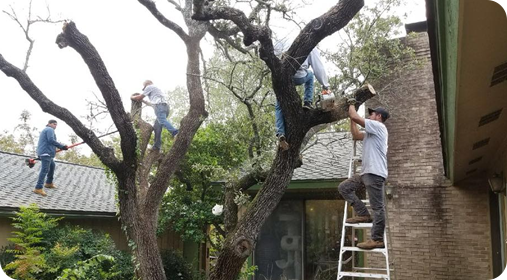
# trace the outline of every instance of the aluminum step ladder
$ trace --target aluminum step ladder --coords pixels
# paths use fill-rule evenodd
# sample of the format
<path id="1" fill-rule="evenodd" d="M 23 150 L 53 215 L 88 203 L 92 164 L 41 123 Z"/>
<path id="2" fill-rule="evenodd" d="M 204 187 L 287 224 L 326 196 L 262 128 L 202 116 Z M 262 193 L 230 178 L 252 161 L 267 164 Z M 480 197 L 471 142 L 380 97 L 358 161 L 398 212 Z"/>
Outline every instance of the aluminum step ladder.
<path id="1" fill-rule="evenodd" d="M 384 248 L 378 248 L 367 250 L 353 246 L 355 241 L 355 229 L 363 229 L 372 228 L 372 223 L 359 223 L 355 224 L 345 223 L 349 216 L 347 215 L 348 209 L 348 202 L 345 201 L 343 222 L 341 239 L 340 244 L 340 250 L 338 267 L 337 280 L 339 280 L 346 276 L 353 277 L 371 278 L 391 280 L 391 273 L 388 254 L 388 243 L 387 232 L 388 226 L 387 211 L 385 211 L 386 215 L 386 226 L 384 232 Z M 381 253 L 385 258 L 386 268 L 376 268 L 356 267 L 355 260 L 356 262 L 356 252 L 360 252 L 376 254 Z M 356 150 L 357 152 L 356 140 L 354 140 L 349 165 L 348 179 L 356 174 L 356 170 L 361 163 L 361 157 L 357 156 Z M 345 246 L 345 237 L 347 233 L 347 228 L 351 228 L 352 236 L 351 240 L 352 246 Z M 343 271 L 343 266 L 352 261 L 352 271 Z M 351 256 L 344 261 L 344 254 L 347 252 L 352 252 Z M 368 208 L 369 206 L 369 200 L 362 200 Z"/>

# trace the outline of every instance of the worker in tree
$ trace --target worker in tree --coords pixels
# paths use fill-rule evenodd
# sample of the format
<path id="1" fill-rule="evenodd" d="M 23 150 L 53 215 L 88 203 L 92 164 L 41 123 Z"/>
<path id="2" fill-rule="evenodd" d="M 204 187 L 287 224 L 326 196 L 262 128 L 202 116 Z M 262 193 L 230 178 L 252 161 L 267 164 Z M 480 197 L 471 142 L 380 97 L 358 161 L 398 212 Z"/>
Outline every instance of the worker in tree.
<path id="1" fill-rule="evenodd" d="M 349 108 L 349 115 L 351 122 L 351 132 L 354 140 L 363 140 L 362 169 L 360 175 L 354 175 L 340 184 L 338 189 L 343 198 L 351 204 L 357 216 L 346 220 L 347 223 L 367 223 L 374 222 L 371 231 L 371 239 L 361 243 L 356 245 L 363 249 L 384 248 L 383 236 L 385 225 L 384 192 L 384 184 L 388 174 L 387 166 L 388 132 L 384 122 L 391 116 L 384 108 L 368 109 L 369 117 L 365 119 L 358 115 L 355 108 L 357 101 L 353 99 L 348 100 Z M 373 213 L 373 220 L 365 204 L 356 196 L 356 191 L 366 188 Z M 365 132 L 360 132 L 356 124 L 365 128 Z"/>
<path id="2" fill-rule="evenodd" d="M 53 183 L 53 181 L 55 166 L 54 158 L 56 153 L 56 148 L 63 150 L 68 150 L 68 146 L 62 144 L 57 141 L 56 136 L 54 131 L 57 126 L 57 120 L 49 120 L 47 125 L 42 131 L 39 137 L 37 150 L 37 154 L 40 159 L 41 163 L 41 167 L 39 177 L 35 188 L 33 192 L 39 195 L 43 196 L 47 195 L 43 189 L 43 184 L 45 179 L 44 187 L 51 189 L 57 188 Z"/>
<path id="3" fill-rule="evenodd" d="M 156 120 L 153 126 L 154 131 L 155 135 L 155 139 L 154 143 L 153 150 L 160 150 L 161 146 L 161 141 L 162 127 L 165 127 L 171 134 L 174 138 L 178 134 L 179 130 L 173 127 L 171 123 L 167 119 L 169 112 L 169 106 L 165 100 L 162 92 L 158 87 L 154 86 L 152 80 L 146 80 L 143 84 L 143 94 L 136 93 L 131 96 L 131 99 L 135 101 L 142 101 L 145 96 L 149 96 L 150 102 L 154 109 L 156 117 Z"/>
<path id="4" fill-rule="evenodd" d="M 327 74 L 321 59 L 320 53 L 315 47 L 297 71 L 293 77 L 293 82 L 297 85 L 304 85 L 304 98 L 303 109 L 313 109 L 314 83 L 314 75 L 323 87 L 323 90 L 329 90 L 329 84 Z M 279 141 L 279 147 L 286 151 L 289 147 L 289 145 L 286 141 L 285 132 L 285 123 L 280 104 L 277 101 L 275 105 L 275 116 L 276 134 Z M 313 72 L 309 68 L 313 68 Z"/>

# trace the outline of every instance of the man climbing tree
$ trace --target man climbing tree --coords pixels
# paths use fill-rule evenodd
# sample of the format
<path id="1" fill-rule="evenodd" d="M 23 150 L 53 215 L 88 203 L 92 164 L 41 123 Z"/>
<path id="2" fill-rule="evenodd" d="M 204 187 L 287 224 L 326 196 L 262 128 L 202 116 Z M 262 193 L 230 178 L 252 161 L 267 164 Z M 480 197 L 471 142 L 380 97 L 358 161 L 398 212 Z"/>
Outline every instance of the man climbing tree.
<path id="1" fill-rule="evenodd" d="M 199 64 L 200 41 L 207 32 L 230 31 L 217 29 L 209 20 L 225 19 L 233 21 L 237 26 L 234 30 L 242 31 L 244 44 L 248 47 L 257 41 L 261 42 L 259 54 L 271 71 L 273 88 L 285 118 L 287 142 L 291 145 L 287 151 L 278 151 L 272 168 L 256 198 L 236 226 L 231 228 L 210 279 L 235 279 L 242 265 L 253 249 L 262 224 L 279 202 L 292 176 L 295 164 L 299 157 L 299 149 L 307 131 L 315 125 L 336 121 L 347 117 L 346 99 L 338 100 L 336 109 L 326 113 L 316 110 L 303 110 L 301 101 L 294 87 L 292 77 L 296 71 L 292 63 L 302 64 L 312 49 L 323 39 L 345 26 L 365 3 L 358 0 L 341 0 L 326 13 L 307 24 L 287 52 L 286 59 L 278 59 L 274 54 L 268 25 L 255 25 L 240 11 L 226 6 L 218 7 L 215 2 L 185 0 L 185 7 L 171 1 L 184 16 L 188 32 L 164 16 L 151 0 L 139 0 L 158 21 L 178 35 L 187 48 L 188 65 L 186 70 L 190 107 L 187 115 L 183 118 L 178 136 L 170 151 L 157 160 L 152 154 L 145 152 L 153 127 L 137 117 L 141 108 L 139 102 L 133 102 L 131 115 L 125 112 L 119 93 L 99 53 L 85 35 L 80 32 L 74 22 L 65 23 L 62 33 L 57 37 L 57 43 L 60 48 L 70 47 L 80 54 L 90 71 L 103 97 L 108 110 L 120 135 L 121 157 L 116 156 L 111 148 L 105 146 L 90 129 L 86 128 L 71 112 L 48 99 L 24 71 L 14 66 L 0 55 L 0 70 L 8 76 L 16 79 L 24 90 L 47 112 L 66 122 L 80 138 L 84 140 L 114 174 L 117 182 L 120 218 L 135 257 L 139 277 L 144 280 L 165 279 L 156 239 L 156 223 L 161 200 L 168 187 L 168 183 L 186 152 L 198 127 L 206 116 Z M 356 100 L 362 102 L 372 97 L 373 92 L 367 88 L 363 88 L 355 93 Z M 259 0 L 257 10 L 271 8 L 267 3 Z M 153 179 L 148 180 L 152 169 L 158 169 Z M 136 134 L 136 127 L 140 133 Z"/>

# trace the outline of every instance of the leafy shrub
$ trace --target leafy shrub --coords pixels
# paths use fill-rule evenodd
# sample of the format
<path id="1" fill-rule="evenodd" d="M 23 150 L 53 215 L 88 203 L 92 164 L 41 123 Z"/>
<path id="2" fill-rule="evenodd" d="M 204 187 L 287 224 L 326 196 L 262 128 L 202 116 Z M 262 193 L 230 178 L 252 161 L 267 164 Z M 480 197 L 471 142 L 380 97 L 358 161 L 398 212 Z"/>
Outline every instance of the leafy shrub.
<path id="1" fill-rule="evenodd" d="M 69 279 L 106 279 L 115 280 L 134 279 L 134 268 L 131 261 L 131 257 L 128 253 L 118 250 L 109 235 L 74 226 L 57 227 L 59 219 L 51 218 L 40 212 L 37 206 L 33 204 L 28 207 L 22 207 L 13 219 L 14 237 L 9 239 L 13 244 L 9 247 L 0 249 L 0 263 L 7 273 L 14 279 L 27 280 L 35 279 L 40 280 Z"/>
<path id="2" fill-rule="evenodd" d="M 43 234 L 50 231 L 58 225 L 58 219 L 51 218 L 44 213 L 40 212 L 36 204 L 32 204 L 27 207 L 20 207 L 20 211 L 16 213 L 16 216 L 12 218 L 14 221 L 12 225 L 17 230 L 13 232 L 14 237 L 7 239 L 15 244 L 14 248 L 6 251 L 15 255 L 15 260 L 8 263 L 5 267 L 6 272 L 10 272 L 13 278 L 18 279 L 34 280 L 39 278 L 38 274 L 42 274 L 47 265 L 43 253 L 46 248 L 43 245 Z"/>
<path id="3" fill-rule="evenodd" d="M 186 262 L 181 253 L 174 250 L 165 250 L 161 252 L 161 256 L 167 280 L 192 280 L 195 278 L 192 274 L 192 269 L 190 265 Z"/>

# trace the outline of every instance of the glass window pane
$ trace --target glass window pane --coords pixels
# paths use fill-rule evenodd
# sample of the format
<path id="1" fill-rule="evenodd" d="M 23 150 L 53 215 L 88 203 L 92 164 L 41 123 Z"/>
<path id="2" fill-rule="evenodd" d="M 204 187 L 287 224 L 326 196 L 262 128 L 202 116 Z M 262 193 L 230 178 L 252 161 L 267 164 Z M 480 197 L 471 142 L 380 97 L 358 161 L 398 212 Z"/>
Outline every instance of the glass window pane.
<path id="1" fill-rule="evenodd" d="M 305 279 L 325 280 L 332 279 L 336 279 L 342 228 L 343 218 L 344 200 L 307 200 L 305 204 L 306 213 L 305 226 L 305 242 L 306 246 L 305 267 Z"/>
<path id="2" fill-rule="evenodd" d="M 303 266 L 302 263 L 302 225 L 304 209 L 302 201 L 281 201 L 277 208 L 263 226 L 256 246 L 254 261 L 258 268 L 255 275 L 255 280 L 277 280 L 286 279 L 303 280 L 302 273 Z"/>

